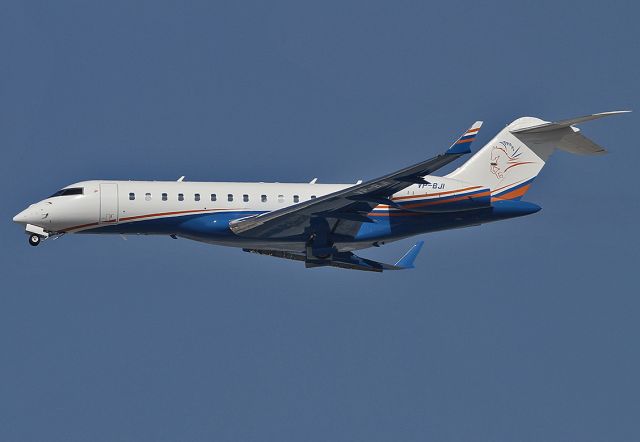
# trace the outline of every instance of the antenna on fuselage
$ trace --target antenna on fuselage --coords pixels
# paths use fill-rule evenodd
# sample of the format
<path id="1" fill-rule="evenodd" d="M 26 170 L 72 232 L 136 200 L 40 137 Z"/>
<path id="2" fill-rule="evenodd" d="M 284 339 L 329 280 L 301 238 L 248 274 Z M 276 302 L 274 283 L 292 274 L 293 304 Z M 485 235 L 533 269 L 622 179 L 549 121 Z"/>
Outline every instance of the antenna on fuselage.
<path id="1" fill-rule="evenodd" d="M 182 182 L 185 178 L 185 176 L 181 176 L 177 181 L 178 182 Z"/>
<path id="2" fill-rule="evenodd" d="M 316 184 L 317 180 L 319 179 L 317 177 L 313 179 L 308 183 L 311 184 Z"/>

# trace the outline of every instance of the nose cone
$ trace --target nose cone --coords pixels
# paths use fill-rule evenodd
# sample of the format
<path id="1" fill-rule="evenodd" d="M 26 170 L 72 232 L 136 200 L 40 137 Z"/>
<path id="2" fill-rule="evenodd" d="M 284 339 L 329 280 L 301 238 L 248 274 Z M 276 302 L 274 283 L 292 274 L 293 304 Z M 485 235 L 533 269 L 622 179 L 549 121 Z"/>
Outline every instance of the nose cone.
<path id="1" fill-rule="evenodd" d="M 27 223 L 27 213 L 28 209 L 22 211 L 13 217 L 13 222 L 18 223 Z"/>
<path id="2" fill-rule="evenodd" d="M 20 224 L 26 224 L 41 225 L 44 220 L 48 218 L 48 214 L 44 212 L 42 208 L 40 208 L 36 205 L 31 205 L 26 209 L 19 213 L 13 217 L 13 221 Z"/>

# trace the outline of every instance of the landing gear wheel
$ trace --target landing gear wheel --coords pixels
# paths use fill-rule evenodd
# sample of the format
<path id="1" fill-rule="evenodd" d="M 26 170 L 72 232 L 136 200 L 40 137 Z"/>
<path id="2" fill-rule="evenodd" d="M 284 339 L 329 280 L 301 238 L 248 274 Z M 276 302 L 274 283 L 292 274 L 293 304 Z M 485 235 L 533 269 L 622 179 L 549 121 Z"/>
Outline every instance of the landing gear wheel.
<path id="1" fill-rule="evenodd" d="M 39 235 L 35 234 L 31 234 L 29 237 L 29 243 L 31 246 L 35 246 L 39 245 L 41 241 L 41 237 Z"/>

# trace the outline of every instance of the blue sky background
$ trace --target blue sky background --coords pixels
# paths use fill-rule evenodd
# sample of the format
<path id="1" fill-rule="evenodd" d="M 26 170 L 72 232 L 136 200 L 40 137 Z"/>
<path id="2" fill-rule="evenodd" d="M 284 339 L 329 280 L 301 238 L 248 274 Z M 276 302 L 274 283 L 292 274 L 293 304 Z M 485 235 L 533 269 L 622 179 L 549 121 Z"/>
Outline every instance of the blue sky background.
<path id="1" fill-rule="evenodd" d="M 0 255 L 0 441 L 299 441 L 538 440 L 625 441 L 639 439 L 638 215 L 637 175 L 640 156 L 637 113 L 583 125 L 584 133 L 610 149 L 611 155 L 594 159 L 556 153 L 526 197 L 544 210 L 526 218 L 428 236 L 416 270 L 378 275 L 329 269 L 306 270 L 299 264 L 166 237 L 69 236 L 32 249 L 12 215 L 71 182 L 96 178 L 173 180 L 184 174 L 190 180 L 353 182 L 377 176 L 439 153 L 475 119 L 486 121 L 475 148 L 522 114 L 557 119 L 616 109 L 639 108 L 638 2 L 349 2 L 138 2 L 0 2 L 0 177 L 2 188 Z M 407 241 L 363 253 L 376 259 L 394 261 L 412 243 Z"/>

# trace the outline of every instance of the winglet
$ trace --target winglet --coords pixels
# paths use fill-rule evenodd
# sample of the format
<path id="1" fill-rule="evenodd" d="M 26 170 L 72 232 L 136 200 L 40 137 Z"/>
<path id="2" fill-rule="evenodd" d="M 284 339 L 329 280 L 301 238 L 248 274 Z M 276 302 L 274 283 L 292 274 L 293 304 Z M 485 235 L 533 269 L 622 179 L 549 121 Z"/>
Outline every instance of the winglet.
<path id="1" fill-rule="evenodd" d="M 409 249 L 401 259 L 396 262 L 395 266 L 403 269 L 407 269 L 414 268 L 414 262 L 422 247 L 425 241 L 419 241 Z"/>
<path id="2" fill-rule="evenodd" d="M 446 151 L 446 154 L 452 154 L 459 155 L 466 154 L 471 152 L 470 147 L 471 144 L 474 140 L 483 123 L 482 121 L 477 121 Z"/>

